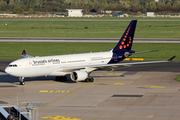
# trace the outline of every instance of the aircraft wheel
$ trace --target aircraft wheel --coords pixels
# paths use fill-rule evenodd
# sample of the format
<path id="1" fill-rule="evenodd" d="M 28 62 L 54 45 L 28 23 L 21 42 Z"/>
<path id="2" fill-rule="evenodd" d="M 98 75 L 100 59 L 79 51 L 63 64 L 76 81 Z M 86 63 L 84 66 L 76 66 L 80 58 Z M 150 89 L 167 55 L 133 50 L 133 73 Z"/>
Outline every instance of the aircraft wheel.
<path id="1" fill-rule="evenodd" d="M 94 78 L 91 77 L 89 80 L 91 81 L 89 82 L 94 82 Z"/>
<path id="2" fill-rule="evenodd" d="M 20 85 L 25 85 L 25 82 L 20 82 Z"/>
<path id="3" fill-rule="evenodd" d="M 90 80 L 91 79 L 87 78 L 86 77 L 85 82 L 89 82 Z"/>

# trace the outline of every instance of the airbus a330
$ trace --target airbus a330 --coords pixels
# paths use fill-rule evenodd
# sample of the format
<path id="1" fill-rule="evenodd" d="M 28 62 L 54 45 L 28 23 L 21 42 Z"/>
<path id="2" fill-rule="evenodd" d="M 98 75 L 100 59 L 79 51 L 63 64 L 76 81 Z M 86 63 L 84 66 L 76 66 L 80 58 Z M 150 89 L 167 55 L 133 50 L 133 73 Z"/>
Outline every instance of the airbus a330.
<path id="1" fill-rule="evenodd" d="M 24 78 L 29 78 L 43 76 L 56 76 L 55 80 L 65 80 L 67 79 L 66 75 L 70 75 L 71 80 L 76 81 L 82 81 L 93 82 L 94 80 L 91 76 L 90 78 L 90 73 L 95 70 L 101 69 L 107 67 L 114 67 L 127 65 L 140 64 L 152 63 L 165 62 L 171 61 L 175 56 L 166 61 L 155 61 L 141 62 L 123 63 L 119 63 L 131 55 L 141 53 L 146 53 L 144 52 L 137 52 L 137 53 L 133 50 L 131 50 L 132 45 L 136 26 L 137 22 L 137 20 L 132 20 L 119 41 L 116 46 L 112 50 L 105 52 L 87 53 L 79 54 L 63 55 L 47 56 L 37 57 L 33 57 L 29 55 L 26 54 L 25 50 L 23 50 L 22 56 L 26 58 L 19 59 L 12 62 L 6 67 L 5 72 L 13 76 L 19 77 L 20 83 L 21 85 L 25 85 Z M 146 51 L 149 52 L 153 52 L 151 51 Z"/>

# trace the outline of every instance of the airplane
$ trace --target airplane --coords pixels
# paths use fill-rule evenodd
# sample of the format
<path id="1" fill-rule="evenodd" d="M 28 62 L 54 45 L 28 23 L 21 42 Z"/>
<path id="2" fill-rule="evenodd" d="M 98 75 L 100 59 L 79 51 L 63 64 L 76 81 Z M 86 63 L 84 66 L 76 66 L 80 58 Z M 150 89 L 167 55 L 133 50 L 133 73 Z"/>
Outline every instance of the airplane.
<path id="1" fill-rule="evenodd" d="M 29 78 L 43 76 L 56 76 L 55 80 L 59 81 L 63 81 L 67 80 L 67 75 L 70 75 L 71 80 L 74 81 L 78 82 L 80 81 L 91 82 L 95 81 L 93 77 L 90 77 L 90 73 L 95 70 L 102 69 L 108 67 L 114 67 L 130 65 L 139 64 L 155 63 L 166 62 L 171 61 L 175 56 L 166 61 L 155 61 L 139 62 L 123 63 L 119 63 L 122 61 L 126 58 L 134 54 L 144 53 L 149 52 L 155 52 L 152 50 L 153 51 L 136 52 L 133 50 L 131 50 L 132 45 L 136 26 L 137 22 L 137 20 L 132 20 L 119 41 L 116 46 L 112 50 L 105 52 L 86 53 L 80 54 L 61 55 L 49 56 L 35 57 L 28 55 L 27 55 L 25 50 L 23 50 L 22 55 L 24 58 L 16 60 L 12 62 L 5 68 L 5 72 L 13 76 L 19 77 L 20 83 L 20 85 L 25 85 L 24 78 Z"/>

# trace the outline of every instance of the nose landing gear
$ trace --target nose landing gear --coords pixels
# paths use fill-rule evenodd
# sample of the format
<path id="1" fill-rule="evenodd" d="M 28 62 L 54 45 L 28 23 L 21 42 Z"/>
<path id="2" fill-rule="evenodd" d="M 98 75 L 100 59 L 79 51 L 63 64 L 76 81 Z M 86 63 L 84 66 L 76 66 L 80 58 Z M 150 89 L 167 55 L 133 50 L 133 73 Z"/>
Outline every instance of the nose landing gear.
<path id="1" fill-rule="evenodd" d="M 24 77 L 20 77 L 19 79 L 20 83 L 20 85 L 24 85 L 25 84 L 24 79 Z"/>

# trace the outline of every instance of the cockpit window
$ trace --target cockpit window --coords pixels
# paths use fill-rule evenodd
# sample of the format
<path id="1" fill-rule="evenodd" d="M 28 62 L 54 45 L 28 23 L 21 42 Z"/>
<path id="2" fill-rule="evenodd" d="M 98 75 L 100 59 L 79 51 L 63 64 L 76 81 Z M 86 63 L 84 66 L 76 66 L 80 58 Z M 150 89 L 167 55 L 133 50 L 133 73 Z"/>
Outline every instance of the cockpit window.
<path id="1" fill-rule="evenodd" d="M 17 65 L 16 64 L 13 64 L 9 65 L 9 67 L 17 67 Z"/>
<path id="2" fill-rule="evenodd" d="M 13 64 L 13 67 L 17 67 L 16 63 L 14 66 Z"/>

